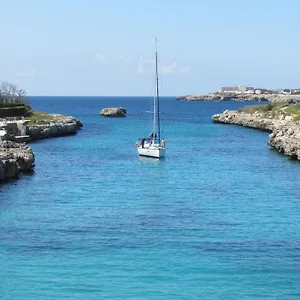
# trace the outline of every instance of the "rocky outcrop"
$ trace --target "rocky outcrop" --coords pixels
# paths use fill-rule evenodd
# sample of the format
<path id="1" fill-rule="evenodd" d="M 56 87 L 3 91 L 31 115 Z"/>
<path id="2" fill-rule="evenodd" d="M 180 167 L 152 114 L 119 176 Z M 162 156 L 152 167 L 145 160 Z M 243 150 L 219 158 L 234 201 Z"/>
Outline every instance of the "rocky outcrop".
<path id="1" fill-rule="evenodd" d="M 300 128 L 299 124 L 289 124 L 281 127 L 277 128 L 269 135 L 269 139 L 268 144 L 273 147 L 278 151 L 283 154 L 289 156 L 294 159 L 300 160 Z"/>
<path id="2" fill-rule="evenodd" d="M 103 116 L 110 117 L 124 117 L 126 114 L 126 109 L 121 107 L 116 107 L 114 108 L 106 108 L 102 109 L 100 113 L 99 114 Z"/>
<path id="3" fill-rule="evenodd" d="M 177 100 L 198 101 L 237 101 L 244 102 L 248 101 L 265 102 L 282 102 L 293 103 L 300 102 L 300 95 L 292 94 L 252 94 L 220 93 L 214 93 L 210 94 L 206 94 L 195 96 L 189 95 L 183 96 L 179 96 L 176 98 Z"/>
<path id="4" fill-rule="evenodd" d="M 14 134 L 5 132 L 7 133 L 2 136 L 0 143 L 0 181 L 4 181 L 13 178 L 18 178 L 22 172 L 28 172 L 34 168 L 34 155 L 31 148 L 24 143 L 20 143 L 19 137 L 25 137 L 23 136 L 15 136 Z M 32 140 L 47 138 L 58 136 L 73 134 L 83 126 L 81 122 L 74 118 L 69 116 L 65 116 L 56 114 L 51 115 L 52 121 L 44 120 L 27 125 L 27 120 L 25 126 L 26 132 Z"/>
<path id="5" fill-rule="evenodd" d="M 251 114 L 242 112 L 225 110 L 222 114 L 213 115 L 212 120 L 218 123 L 234 124 L 252 128 L 258 129 L 270 132 L 268 144 L 269 145 L 274 148 L 281 153 L 286 155 L 294 159 L 300 160 L 300 124 L 297 122 L 295 122 L 292 116 L 284 115 L 279 115 L 281 114 L 275 116 L 270 113 L 257 113 Z"/>
<path id="6" fill-rule="evenodd" d="M 57 119 L 50 121 L 41 121 L 37 123 L 33 124 L 27 126 L 26 134 L 30 136 L 31 140 L 35 140 L 40 139 L 53 137 L 73 134 L 77 132 L 83 125 L 80 121 L 70 116 L 56 115 L 52 115 Z"/>
<path id="7" fill-rule="evenodd" d="M 281 115 L 275 117 L 271 114 L 263 113 L 257 113 L 251 114 L 242 112 L 226 110 L 221 114 L 217 114 L 212 116 L 212 121 L 219 123 L 234 124 L 266 131 L 271 132 L 275 129 L 287 124 L 287 123 L 292 122 L 293 118 L 294 117 Z"/>
<path id="8" fill-rule="evenodd" d="M 18 178 L 21 173 L 31 171 L 34 167 L 34 162 L 35 158 L 31 148 L 24 143 L 21 144 L 10 141 L 0 141 L 0 181 L 4 181 L 8 179 L 14 178 Z"/>

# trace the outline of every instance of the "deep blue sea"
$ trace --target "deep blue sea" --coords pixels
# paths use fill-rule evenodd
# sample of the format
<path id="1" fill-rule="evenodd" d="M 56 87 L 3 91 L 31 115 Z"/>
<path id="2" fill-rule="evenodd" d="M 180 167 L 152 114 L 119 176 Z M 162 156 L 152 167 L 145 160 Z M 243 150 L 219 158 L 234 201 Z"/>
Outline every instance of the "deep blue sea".
<path id="1" fill-rule="evenodd" d="M 212 123 L 211 116 L 227 109 L 237 109 L 245 103 L 226 102 L 222 103 L 178 101 L 171 97 L 161 98 L 161 113 L 162 135 L 167 141 L 167 156 L 161 160 L 138 157 L 134 146 L 136 139 L 149 134 L 152 128 L 152 99 L 145 97 L 32 97 L 31 106 L 37 110 L 75 116 L 85 125 L 76 135 L 42 140 L 31 143 L 36 159 L 35 172 L 0 187 L 0 300 L 107 299 L 188 299 L 300 299 L 300 163 L 289 159 L 267 146 L 268 133 L 237 126 Z M 126 118 L 107 118 L 97 115 L 103 107 L 124 106 L 127 110 Z"/>

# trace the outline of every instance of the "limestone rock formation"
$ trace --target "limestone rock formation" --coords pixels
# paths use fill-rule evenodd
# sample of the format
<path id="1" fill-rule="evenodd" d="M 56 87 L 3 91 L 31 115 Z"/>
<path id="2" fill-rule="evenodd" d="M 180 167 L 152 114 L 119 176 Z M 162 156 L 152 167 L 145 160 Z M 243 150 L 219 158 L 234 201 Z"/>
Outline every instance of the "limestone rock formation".
<path id="1" fill-rule="evenodd" d="M 271 132 L 275 126 L 279 123 L 279 119 L 275 121 L 275 119 L 271 117 L 269 118 L 264 115 L 259 113 L 251 114 L 241 112 L 226 110 L 221 114 L 217 114 L 212 116 L 212 120 L 215 122 L 219 123 L 234 124 L 252 128 L 254 128 L 262 130 Z"/>
<path id="2" fill-rule="evenodd" d="M 220 114 L 213 115 L 212 120 L 218 123 L 234 124 L 252 128 L 254 128 L 270 132 L 268 144 L 273 147 L 278 151 L 294 159 L 300 160 L 300 126 L 299 122 L 295 122 L 292 116 L 278 115 L 274 117 L 270 114 L 260 113 L 249 114 L 244 112 L 232 111 L 227 110 Z"/>
<path id="3" fill-rule="evenodd" d="M 80 121 L 70 116 L 54 115 L 58 119 L 54 121 L 41 121 L 33 125 L 28 126 L 26 134 L 30 136 L 32 140 L 47 138 L 53 137 L 73 134 L 77 132 L 83 125 Z"/>
<path id="4" fill-rule="evenodd" d="M 294 159 L 300 160 L 300 128 L 299 124 L 288 124 L 275 129 L 275 130 L 270 134 L 268 144 L 273 147 L 278 151 L 283 154 L 289 156 Z"/>
<path id="5" fill-rule="evenodd" d="M 0 141 L 0 181 L 7 180 L 5 179 L 15 178 L 19 177 L 20 173 L 29 171 L 34 168 L 34 162 L 35 158 L 31 148 L 24 143 L 17 143 L 10 141 Z"/>
<path id="6" fill-rule="evenodd" d="M 106 108 L 102 109 L 100 113 L 98 114 L 108 117 L 124 117 L 126 114 L 126 109 L 121 107 L 116 107 L 112 108 Z"/>
<path id="7" fill-rule="evenodd" d="M 18 139 L 18 143 L 16 143 L 18 137 L 11 133 L 5 133 L 0 141 L 0 181 L 4 181 L 11 178 L 18 178 L 21 173 L 29 171 L 34 168 L 34 155 L 31 148 L 24 143 L 20 143 L 20 139 Z M 73 134 L 83 126 L 81 122 L 73 117 L 60 115 L 52 115 L 53 120 L 43 120 L 27 126 L 27 120 L 24 127 L 28 136 L 33 140 L 58 136 Z"/>

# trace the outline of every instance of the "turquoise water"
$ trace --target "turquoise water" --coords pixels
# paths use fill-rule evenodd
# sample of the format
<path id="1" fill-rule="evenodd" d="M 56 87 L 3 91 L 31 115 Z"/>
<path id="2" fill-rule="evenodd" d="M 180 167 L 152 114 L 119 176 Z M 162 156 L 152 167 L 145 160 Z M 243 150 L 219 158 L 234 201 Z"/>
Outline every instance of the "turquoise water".
<path id="1" fill-rule="evenodd" d="M 77 97 L 33 97 L 32 106 L 38 110 L 75 116 L 85 125 L 77 135 L 37 141 L 31 144 L 36 156 L 36 167 L 34 173 L 0 187 L 0 299 L 214 299 L 300 299 L 300 199 L 299 195 L 300 163 L 288 159 L 267 146 L 268 133 L 236 126 L 211 123 L 211 114 L 245 106 L 241 103 L 180 102 L 172 98 L 161 98 L 162 135 L 167 141 L 167 157 L 162 160 L 138 157 L 134 145 L 136 138 L 151 133 L 151 98 Z M 98 113 L 102 107 L 123 106 L 128 110 L 126 118 L 113 119 L 101 117 Z"/>

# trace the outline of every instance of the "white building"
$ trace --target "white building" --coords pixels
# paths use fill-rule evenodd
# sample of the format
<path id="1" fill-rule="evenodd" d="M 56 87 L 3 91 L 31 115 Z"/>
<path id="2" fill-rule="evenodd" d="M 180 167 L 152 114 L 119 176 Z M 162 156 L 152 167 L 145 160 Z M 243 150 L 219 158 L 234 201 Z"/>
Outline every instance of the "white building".
<path id="1" fill-rule="evenodd" d="M 243 86 L 230 86 L 220 87 L 219 89 L 219 93 L 246 93 L 252 91 L 254 91 L 254 87 L 242 85 Z"/>

